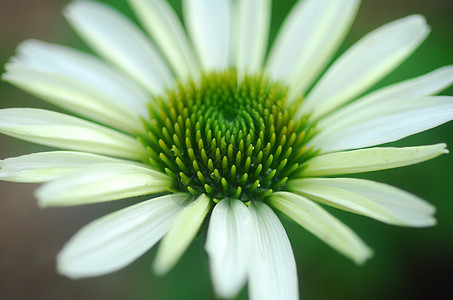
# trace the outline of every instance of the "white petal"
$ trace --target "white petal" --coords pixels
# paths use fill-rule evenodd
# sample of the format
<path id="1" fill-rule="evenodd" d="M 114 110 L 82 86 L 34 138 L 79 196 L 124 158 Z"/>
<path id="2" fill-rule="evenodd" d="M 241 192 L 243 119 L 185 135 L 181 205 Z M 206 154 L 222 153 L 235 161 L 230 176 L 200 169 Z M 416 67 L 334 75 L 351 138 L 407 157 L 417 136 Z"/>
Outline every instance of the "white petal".
<path id="1" fill-rule="evenodd" d="M 87 153 L 64 151 L 46 152 L 36 153 L 0 160 L 0 179 L 13 182 L 23 182 L 36 183 L 49 181 L 73 171 L 82 168 L 95 164 L 104 163 L 133 163 L 128 161 Z"/>
<path id="2" fill-rule="evenodd" d="M 366 95 L 323 119 L 318 123 L 318 127 L 322 130 L 328 130 L 331 126 L 335 127 L 348 121 L 347 115 L 360 114 L 362 109 L 376 105 L 380 105 L 385 102 L 389 105 L 396 99 L 403 98 L 417 98 L 436 94 L 453 84 L 453 66 L 446 66 L 424 75 L 388 86 Z"/>
<path id="3" fill-rule="evenodd" d="M 204 70 L 220 69 L 224 69 L 229 66 L 230 48 L 230 33 L 231 3 L 227 0 L 219 0 L 215 1 L 209 0 L 184 0 L 183 3 L 185 22 L 190 35 L 197 51 L 199 58 Z"/>
<path id="4" fill-rule="evenodd" d="M 165 63 L 159 54 L 146 37 L 134 24 L 119 13 L 106 5 L 97 2 L 89 1 L 75 1 L 66 7 L 65 15 L 71 24 L 80 35 L 94 50 L 121 69 L 152 93 L 162 93 L 165 87 L 172 86 L 173 82 L 172 76 Z"/>
<path id="5" fill-rule="evenodd" d="M 272 193 L 270 204 L 274 207 L 279 210 L 332 247 L 341 253 L 355 261 L 356 263 L 361 264 L 372 255 L 371 251 L 356 234 L 345 225 L 320 206 L 312 201 L 293 193 L 283 192 Z"/>
<path id="6" fill-rule="evenodd" d="M 262 66 L 265 53 L 266 53 L 270 19 L 270 0 L 244 0 L 238 2 L 239 8 L 237 29 L 237 36 L 236 67 L 239 74 L 248 74 L 258 72 Z"/>
<path id="7" fill-rule="evenodd" d="M 288 182 L 288 188 L 291 190 L 328 205 L 370 217 L 389 224 L 407 226 L 421 227 L 434 225 L 436 221 L 433 216 L 435 209 L 431 205 L 419 198 L 406 192 L 385 184 L 367 180 L 347 178 L 312 178 L 308 179 L 295 180 Z"/>
<path id="8" fill-rule="evenodd" d="M 129 0 L 129 1 L 135 12 L 149 33 L 160 48 L 175 71 L 178 76 L 183 79 L 190 77 L 197 77 L 199 72 L 199 67 L 192 49 L 181 23 L 171 7 L 166 1 L 160 0 Z"/>
<path id="9" fill-rule="evenodd" d="M 299 96 L 302 95 L 313 82 L 331 58 L 350 27 L 357 11 L 360 1 L 358 0 L 348 0 L 344 1 L 332 0 L 305 0 L 298 3 L 287 18 L 283 26 L 271 51 L 266 69 L 270 73 L 274 79 L 282 79 L 288 82 L 290 86 L 290 94 Z"/>
<path id="10" fill-rule="evenodd" d="M 425 161 L 447 153 L 446 144 L 435 144 L 437 145 L 398 148 L 377 148 L 363 149 L 351 151 L 331 153 L 317 156 L 307 162 L 307 168 L 300 174 L 306 177 L 322 176 L 357 173 L 373 171 L 401 167 Z"/>
<path id="11" fill-rule="evenodd" d="M 82 82 L 57 74 L 48 73 L 31 69 L 27 67 L 16 64 L 7 66 L 8 73 L 4 74 L 3 79 L 32 94 L 48 102 L 61 107 L 69 111 L 89 118 L 102 123 L 130 133 L 136 133 L 143 127 L 140 123 L 141 117 L 127 109 L 122 107 L 116 103 L 112 103 L 106 95 L 101 92 L 93 90 Z M 123 108 L 123 114 L 120 113 Z"/>
<path id="12" fill-rule="evenodd" d="M 174 222 L 170 230 L 161 241 L 158 252 L 154 261 L 154 269 L 157 274 L 162 275 L 166 274 L 176 263 L 187 248 L 197 233 L 210 208 L 210 199 L 202 193 L 194 202 L 183 208 L 181 213 Z"/>
<path id="13" fill-rule="evenodd" d="M 339 123 L 328 130 L 323 130 L 310 141 L 310 144 L 318 148 L 323 152 L 329 152 L 367 147 L 395 141 L 410 135 L 421 132 L 440 125 L 453 119 L 453 97 L 437 96 L 438 97 L 415 98 L 405 98 L 395 99 L 390 105 L 385 102 L 361 109 L 360 114 L 349 115 L 344 123 Z"/>
<path id="14" fill-rule="evenodd" d="M 63 46 L 48 44 L 39 41 L 29 40 L 22 43 L 18 49 L 19 53 L 6 67 L 7 73 L 3 75 L 3 79 L 51 103 L 95 120 L 129 132 L 136 132 L 142 128 L 141 118 L 147 116 L 146 102 L 150 101 L 148 97 L 141 89 L 137 88 L 134 84 L 107 65 L 87 54 Z"/>
<path id="15" fill-rule="evenodd" d="M 385 25 L 368 34 L 342 55 L 326 72 L 307 97 L 303 104 L 302 111 L 313 111 L 313 119 L 324 115 L 339 106 L 359 95 L 389 73 L 413 52 L 419 46 L 429 33 L 429 28 L 421 15 L 413 15 Z"/>
<path id="16" fill-rule="evenodd" d="M 173 221 L 181 210 L 180 202 L 186 198 L 187 194 L 174 194 L 148 200 L 105 216 L 89 224 L 80 230 L 64 247 L 57 257 L 57 268 L 60 273 L 74 279 L 101 275 L 115 271 L 131 263 L 155 244 L 169 229 Z"/>
<path id="17" fill-rule="evenodd" d="M 297 270 L 290 242 L 282 225 L 273 211 L 264 203 L 258 202 L 250 206 L 250 212 L 252 217 L 255 233 L 253 237 L 254 244 L 252 250 L 249 277 L 249 298 L 255 300 L 295 300 L 299 299 L 298 292 L 298 287 Z"/>
<path id="18" fill-rule="evenodd" d="M 34 69 L 70 76 L 75 79 L 83 80 L 84 83 L 93 85 L 93 87 L 98 86 L 106 90 L 105 92 L 117 102 L 124 105 L 133 106 L 134 109 L 143 109 L 142 105 L 150 101 L 147 93 L 141 89 L 132 81 L 123 75 L 114 68 L 92 55 L 61 45 L 47 43 L 36 40 L 28 40 L 21 43 L 18 49 L 18 59 L 28 66 Z"/>
<path id="19" fill-rule="evenodd" d="M 131 137 L 107 128 L 67 115 L 41 109 L 23 108 L 10 108 L 0 110 L 0 132 L 10 136 L 32 142 L 59 148 L 97 153 L 138 160 L 146 156 L 146 151 L 140 143 Z"/>
<path id="20" fill-rule="evenodd" d="M 207 236 L 206 247 L 210 260 L 210 268 L 216 294 L 220 297 L 225 298 L 232 298 L 237 294 L 245 283 L 247 274 L 251 244 L 251 218 L 248 208 L 240 200 L 221 200 L 214 208 L 212 213 Z"/>
<path id="21" fill-rule="evenodd" d="M 171 184 L 171 178 L 160 172 L 152 170 L 146 167 L 142 167 L 132 164 L 110 163 L 97 164 L 68 174 L 55 180 L 42 185 L 35 193 L 40 205 L 44 207 L 49 206 L 68 206 L 95 203 L 126 198 L 155 193 L 168 191 Z"/>

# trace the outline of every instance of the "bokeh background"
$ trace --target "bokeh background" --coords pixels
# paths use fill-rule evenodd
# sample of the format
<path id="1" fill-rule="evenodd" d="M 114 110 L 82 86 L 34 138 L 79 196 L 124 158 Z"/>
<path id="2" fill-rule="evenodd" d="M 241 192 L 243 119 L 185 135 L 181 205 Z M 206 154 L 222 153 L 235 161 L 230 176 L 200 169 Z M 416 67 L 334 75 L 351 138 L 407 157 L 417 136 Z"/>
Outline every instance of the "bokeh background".
<path id="1" fill-rule="evenodd" d="M 447 299 L 451 291 L 453 268 L 453 155 L 445 155 L 432 161 L 399 169 L 367 174 L 360 177 L 389 183 L 423 197 L 436 206 L 438 223 L 435 227 L 422 229 L 394 227 L 366 218 L 332 210 L 334 214 L 356 231 L 375 251 L 375 256 L 363 266 L 357 266 L 287 219 L 282 218 L 292 243 L 298 266 L 301 299 Z M 100 216 L 137 201 L 135 199 L 102 204 L 69 208 L 38 208 L 32 194 L 37 185 L 0 182 L 0 299 L 215 299 L 209 277 L 207 256 L 203 249 L 204 236 L 195 241 L 172 272 L 167 277 L 157 277 L 150 271 L 150 264 L 155 254 L 154 249 L 123 270 L 102 277 L 72 281 L 55 272 L 55 256 L 67 240 L 82 226 Z M 389 21 L 415 13 L 425 15 L 433 31 L 425 43 L 395 71 L 373 88 L 416 76 L 453 62 L 453 0 L 364 0 L 351 31 L 339 52 L 343 51 L 367 32 Z M 69 0 L 0 0 L 0 65 L 4 64 L 14 53 L 16 46 L 25 39 L 32 38 L 68 45 L 90 51 L 70 29 L 60 12 Z M 0 107 L 41 107 L 59 110 L 1 81 L 0 86 Z M 400 141 L 396 145 L 416 145 L 443 142 L 453 146 L 453 122 Z M 0 135 L 0 159 L 49 149 Z M 271 39 L 275 37 L 278 27 L 295 0 L 275 0 L 273 4 Z M 129 15 L 133 16 L 125 1 L 105 1 Z M 170 2 L 181 13 L 180 0 L 175 0 Z M 245 287 L 238 299 L 247 299 Z M 442 94 L 453 95 L 451 87 Z"/>

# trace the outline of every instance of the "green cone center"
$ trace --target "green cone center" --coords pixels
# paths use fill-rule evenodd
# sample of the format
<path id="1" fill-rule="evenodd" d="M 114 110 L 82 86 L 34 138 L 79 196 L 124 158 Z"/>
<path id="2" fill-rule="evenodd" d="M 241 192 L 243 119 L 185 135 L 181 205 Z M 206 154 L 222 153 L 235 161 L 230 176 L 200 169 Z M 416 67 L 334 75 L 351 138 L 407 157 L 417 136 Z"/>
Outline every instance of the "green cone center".
<path id="1" fill-rule="evenodd" d="M 290 175 L 301 170 L 305 161 L 314 154 L 305 147 L 312 131 L 305 119 L 293 120 L 295 109 L 302 100 L 297 101 L 291 108 L 287 108 L 287 88 L 262 76 L 247 76 L 239 83 L 236 71 L 231 70 L 224 72 L 215 72 L 202 75 L 197 83 L 178 84 L 177 88 L 163 97 L 157 97 L 149 109 L 150 117 L 147 136 L 143 141 L 149 152 L 149 163 L 174 178 L 174 190 L 189 192 L 196 196 L 205 193 L 213 199 L 235 198 L 245 202 L 264 199 L 273 192 L 281 189 Z"/>

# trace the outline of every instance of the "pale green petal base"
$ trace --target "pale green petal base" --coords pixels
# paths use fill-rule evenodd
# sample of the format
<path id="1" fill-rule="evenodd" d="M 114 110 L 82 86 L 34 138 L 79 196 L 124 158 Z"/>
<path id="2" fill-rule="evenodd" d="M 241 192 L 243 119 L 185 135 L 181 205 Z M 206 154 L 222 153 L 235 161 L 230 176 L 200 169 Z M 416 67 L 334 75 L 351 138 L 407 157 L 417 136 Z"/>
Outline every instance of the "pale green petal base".
<path id="1" fill-rule="evenodd" d="M 159 275 L 165 275 L 176 263 L 193 240 L 211 207 L 211 200 L 203 194 L 192 203 L 188 203 L 186 208 L 184 207 L 180 215 L 175 220 L 170 230 L 161 241 L 158 252 L 154 261 L 154 271 Z"/>

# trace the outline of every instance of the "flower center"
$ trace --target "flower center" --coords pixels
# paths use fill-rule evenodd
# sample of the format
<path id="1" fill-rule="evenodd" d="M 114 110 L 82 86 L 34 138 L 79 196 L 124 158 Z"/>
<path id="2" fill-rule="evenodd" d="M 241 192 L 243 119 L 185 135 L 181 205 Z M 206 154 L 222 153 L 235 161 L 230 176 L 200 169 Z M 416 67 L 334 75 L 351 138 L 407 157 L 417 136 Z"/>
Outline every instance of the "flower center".
<path id="1" fill-rule="evenodd" d="M 174 189 L 181 191 L 187 191 L 198 197 L 203 192 L 213 199 L 235 198 L 245 202 L 264 199 L 274 191 L 281 189 L 290 175 L 300 170 L 304 161 L 313 156 L 313 151 L 307 151 L 305 145 L 313 131 L 306 119 L 292 120 L 296 108 L 301 101 L 289 108 L 285 106 L 287 98 L 287 89 L 279 84 L 271 82 L 262 75 L 248 76 L 239 84 L 236 71 L 230 70 L 223 72 L 214 72 L 202 75 L 198 83 L 179 84 L 176 90 L 168 92 L 165 97 L 156 97 L 155 104 L 150 105 L 150 120 L 148 126 L 148 136 L 143 141 L 149 152 L 149 163 L 175 179 Z"/>

